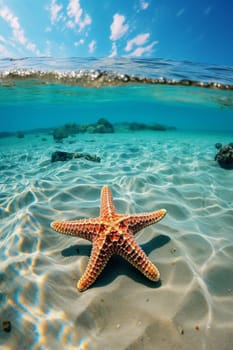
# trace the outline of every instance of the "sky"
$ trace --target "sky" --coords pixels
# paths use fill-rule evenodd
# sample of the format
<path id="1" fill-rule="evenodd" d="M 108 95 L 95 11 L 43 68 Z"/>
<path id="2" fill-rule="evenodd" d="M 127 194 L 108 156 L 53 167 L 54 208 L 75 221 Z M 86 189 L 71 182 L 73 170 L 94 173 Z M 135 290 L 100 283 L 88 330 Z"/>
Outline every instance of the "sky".
<path id="1" fill-rule="evenodd" d="M 10 57 L 15 58 L 41 56 L 64 57 L 118 57 L 161 58 L 233 66 L 233 0 L 104 0 L 0 0 L 0 58 Z"/>

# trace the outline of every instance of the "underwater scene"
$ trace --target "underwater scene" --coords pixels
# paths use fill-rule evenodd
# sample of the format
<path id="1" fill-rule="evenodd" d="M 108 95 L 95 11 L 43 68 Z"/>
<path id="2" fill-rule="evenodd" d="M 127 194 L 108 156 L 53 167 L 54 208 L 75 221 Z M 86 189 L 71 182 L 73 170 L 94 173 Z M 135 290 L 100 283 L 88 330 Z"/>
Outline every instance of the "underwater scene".
<path id="1" fill-rule="evenodd" d="M 233 343 L 233 143 L 233 68 L 229 67 L 159 59 L 73 59 L 40 58 L 0 59 L 0 350 L 26 349 L 131 350 L 177 349 L 230 350 Z"/>

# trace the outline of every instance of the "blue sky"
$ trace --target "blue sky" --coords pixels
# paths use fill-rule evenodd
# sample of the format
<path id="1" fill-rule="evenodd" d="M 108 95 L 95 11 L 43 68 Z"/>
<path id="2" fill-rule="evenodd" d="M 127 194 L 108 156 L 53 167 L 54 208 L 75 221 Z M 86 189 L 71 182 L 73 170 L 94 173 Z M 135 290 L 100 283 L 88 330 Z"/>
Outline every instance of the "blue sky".
<path id="1" fill-rule="evenodd" d="M 210 1 L 202 0 L 97 0 L 0 0 L 0 57 L 50 56 L 61 57 L 75 56 L 80 57 L 136 57 L 143 58 L 154 57 L 170 59 L 187 60 L 233 66 L 233 0 L 214 0 Z"/>

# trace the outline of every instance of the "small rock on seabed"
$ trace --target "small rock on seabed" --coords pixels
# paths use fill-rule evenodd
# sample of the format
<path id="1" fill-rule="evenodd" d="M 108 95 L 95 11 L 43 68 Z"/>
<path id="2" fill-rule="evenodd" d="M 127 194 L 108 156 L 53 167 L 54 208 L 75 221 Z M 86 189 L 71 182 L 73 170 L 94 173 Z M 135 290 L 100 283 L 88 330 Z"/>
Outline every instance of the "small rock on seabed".
<path id="1" fill-rule="evenodd" d="M 218 150 L 218 152 L 215 157 L 215 159 L 219 164 L 222 168 L 227 169 L 233 169 L 233 142 L 223 146 L 221 143 L 216 143 L 215 146 Z"/>
<path id="2" fill-rule="evenodd" d="M 101 161 L 100 157 L 99 157 L 95 155 L 91 155 L 87 153 L 72 153 L 60 151 L 55 151 L 54 153 L 53 151 L 51 158 L 51 162 L 61 161 L 65 161 L 77 158 L 83 158 L 90 161 L 99 162 Z"/>
<path id="3" fill-rule="evenodd" d="M 3 331 L 7 332 L 8 334 L 11 330 L 11 322 L 8 320 L 4 320 L 2 323 L 2 327 Z"/>

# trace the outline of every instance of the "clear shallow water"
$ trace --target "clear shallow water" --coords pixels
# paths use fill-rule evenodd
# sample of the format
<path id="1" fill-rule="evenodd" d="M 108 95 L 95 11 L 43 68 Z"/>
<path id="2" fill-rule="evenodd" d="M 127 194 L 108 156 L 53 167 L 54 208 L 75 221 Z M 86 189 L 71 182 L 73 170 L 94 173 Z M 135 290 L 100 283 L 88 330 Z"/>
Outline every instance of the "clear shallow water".
<path id="1" fill-rule="evenodd" d="M 168 131 L 163 133 L 143 132 L 114 135 L 110 134 L 100 135 L 81 134 L 64 140 L 63 144 L 56 144 L 51 136 L 40 133 L 26 135 L 24 139 L 13 137 L 0 139 L 0 238 L 0 348 L 12 350 L 18 347 L 32 350 L 73 348 L 94 350 L 143 349 L 154 350 L 155 343 L 163 350 L 175 347 L 184 350 L 195 348 L 213 350 L 230 350 L 232 342 L 232 300 L 233 282 L 232 261 L 233 257 L 232 236 L 233 217 L 232 206 L 233 191 L 232 186 L 232 172 L 220 168 L 214 160 L 216 140 L 223 143 L 232 142 L 230 134 L 220 133 Z M 81 239 L 59 235 L 50 228 L 50 222 L 59 219 L 67 220 L 99 216 L 100 189 L 105 183 L 111 186 L 117 210 L 121 213 L 145 212 L 165 207 L 168 215 L 161 222 L 138 233 L 136 239 L 160 270 L 162 284 L 158 286 L 147 280 L 132 267 L 121 259 L 112 259 L 92 288 L 83 293 L 77 292 L 76 285 L 86 266 L 90 252 L 90 244 Z M 92 153 L 101 157 L 101 164 L 80 160 L 53 163 L 49 161 L 52 152 L 58 149 Z M 7 333 L 2 328 L 2 321 L 11 321 L 11 332 Z"/>
<path id="2" fill-rule="evenodd" d="M 51 127 L 69 122 L 81 123 L 91 123 L 103 117 L 114 123 L 130 122 L 159 123 L 174 126 L 180 129 L 187 129 L 233 131 L 233 69 L 229 67 L 222 67 L 186 62 L 179 62 L 162 60 L 92 59 L 81 60 L 76 58 L 64 59 L 35 59 L 25 58 L 20 60 L 0 60 L 0 102 L 1 114 L 0 131 L 12 131 Z"/>
<path id="3" fill-rule="evenodd" d="M 233 283 L 232 263 L 233 257 L 232 234 L 233 221 L 232 202 L 232 171 L 220 168 L 214 158 L 216 153 L 215 142 L 228 143 L 233 142 L 232 69 L 227 67 L 214 67 L 187 62 L 122 60 L 87 60 L 21 59 L 23 60 L 0 60 L 0 132 L 48 128 L 73 121 L 79 124 L 94 122 L 102 116 L 113 123 L 126 122 L 158 123 L 175 126 L 178 130 L 126 132 L 119 128 L 115 134 L 77 134 L 64 139 L 62 143 L 56 143 L 50 131 L 36 131 L 19 138 L 14 134 L 10 137 L 0 138 L 0 349 L 57 349 L 154 350 L 155 345 L 162 350 L 176 349 L 230 350 L 233 342 L 232 303 Z M 76 289 L 77 281 L 83 273 L 90 255 L 90 245 L 81 239 L 59 235 L 50 228 L 51 221 L 94 217 L 99 215 L 99 199 L 101 187 L 106 184 L 111 186 L 117 210 L 121 213 L 152 211 L 163 207 L 167 209 L 167 215 L 163 221 L 140 232 L 135 238 L 162 273 L 160 286 L 149 282 L 127 263 L 117 258 L 111 260 L 93 287 L 81 294 Z M 101 158 L 101 163 L 96 163 L 81 159 L 51 163 L 51 153 L 58 150 L 95 154 Z M 12 325 L 8 333 L 2 328 L 5 321 Z"/>

